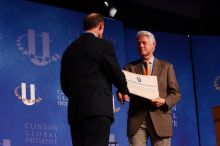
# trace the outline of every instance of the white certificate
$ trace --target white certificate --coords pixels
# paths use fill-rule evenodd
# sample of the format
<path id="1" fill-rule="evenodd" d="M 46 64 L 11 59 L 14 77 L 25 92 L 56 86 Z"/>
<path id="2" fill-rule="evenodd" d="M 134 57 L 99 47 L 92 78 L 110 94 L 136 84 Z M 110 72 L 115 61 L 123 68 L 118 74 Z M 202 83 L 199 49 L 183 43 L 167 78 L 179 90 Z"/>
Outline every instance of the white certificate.
<path id="1" fill-rule="evenodd" d="M 151 100 L 159 97 L 159 92 L 158 87 L 157 76 L 150 76 L 137 74 L 133 73 L 123 70 L 122 71 L 124 72 L 127 82 L 128 89 L 130 93 L 137 95 L 141 97 L 146 98 Z"/>

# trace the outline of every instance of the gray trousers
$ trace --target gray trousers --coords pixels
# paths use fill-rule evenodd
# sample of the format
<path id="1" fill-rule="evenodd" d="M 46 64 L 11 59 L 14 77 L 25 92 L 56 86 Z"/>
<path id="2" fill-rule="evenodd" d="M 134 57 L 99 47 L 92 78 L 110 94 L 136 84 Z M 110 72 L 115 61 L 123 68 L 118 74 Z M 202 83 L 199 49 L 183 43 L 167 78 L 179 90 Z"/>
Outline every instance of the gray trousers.
<path id="1" fill-rule="evenodd" d="M 146 146 L 146 144 L 149 138 L 150 138 L 151 144 L 151 146 L 171 146 L 171 139 L 169 136 L 168 138 L 158 137 L 155 132 L 154 128 L 151 121 L 148 120 L 144 120 L 139 129 L 135 135 L 131 137 L 128 137 L 129 142 L 130 146 Z"/>

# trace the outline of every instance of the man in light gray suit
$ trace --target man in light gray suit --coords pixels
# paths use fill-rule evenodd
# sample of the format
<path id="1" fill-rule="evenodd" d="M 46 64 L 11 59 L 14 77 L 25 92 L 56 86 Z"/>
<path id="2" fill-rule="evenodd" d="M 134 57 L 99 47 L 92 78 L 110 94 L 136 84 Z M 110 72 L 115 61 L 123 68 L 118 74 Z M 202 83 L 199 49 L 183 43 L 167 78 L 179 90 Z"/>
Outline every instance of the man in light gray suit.
<path id="1" fill-rule="evenodd" d="M 172 107 L 178 103 L 181 95 L 175 75 L 173 65 L 165 61 L 160 60 L 156 58 L 153 54 L 155 50 L 156 45 L 156 41 L 154 36 L 151 32 L 147 31 L 139 31 L 136 36 L 138 49 L 141 58 L 126 65 L 125 70 L 138 74 L 152 75 L 157 76 L 158 81 L 159 95 L 155 100 L 150 100 L 130 94 L 130 101 L 128 113 L 127 128 L 127 135 L 129 140 L 130 146 L 146 146 L 147 140 L 150 138 L 152 146 L 171 146 L 172 128 L 172 115 L 171 111 Z M 122 100 L 120 95 L 122 94 L 118 93 L 119 100 Z"/>

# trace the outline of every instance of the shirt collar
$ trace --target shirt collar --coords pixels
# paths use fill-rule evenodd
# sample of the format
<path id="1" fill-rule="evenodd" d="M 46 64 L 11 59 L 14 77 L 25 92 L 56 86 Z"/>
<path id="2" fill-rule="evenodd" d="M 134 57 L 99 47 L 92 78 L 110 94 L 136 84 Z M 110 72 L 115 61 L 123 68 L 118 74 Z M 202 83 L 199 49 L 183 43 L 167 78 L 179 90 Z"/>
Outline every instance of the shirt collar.
<path id="1" fill-rule="evenodd" d="M 153 64 L 154 60 L 154 56 L 153 56 L 149 59 L 149 63 L 152 64 Z M 142 60 L 143 62 L 143 59 Z"/>
<path id="2" fill-rule="evenodd" d="M 88 33 L 92 34 L 96 37 L 97 37 L 96 34 L 90 31 L 86 31 L 83 33 Z"/>
<path id="3" fill-rule="evenodd" d="M 149 61 L 151 65 L 152 63 L 153 65 L 154 60 L 154 56 L 152 56 Z"/>

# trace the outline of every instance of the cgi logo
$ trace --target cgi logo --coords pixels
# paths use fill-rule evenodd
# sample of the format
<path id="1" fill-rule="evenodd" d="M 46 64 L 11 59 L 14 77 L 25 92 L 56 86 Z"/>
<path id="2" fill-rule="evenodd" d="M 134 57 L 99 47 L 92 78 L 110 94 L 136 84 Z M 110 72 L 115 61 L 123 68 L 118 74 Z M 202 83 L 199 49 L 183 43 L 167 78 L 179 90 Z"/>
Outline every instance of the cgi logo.
<path id="1" fill-rule="evenodd" d="M 35 104 L 36 103 L 41 101 L 43 99 L 39 98 L 36 99 L 35 94 L 35 90 L 36 92 L 35 86 L 34 84 L 30 84 L 30 86 L 26 86 L 26 83 L 21 83 L 21 86 L 16 87 L 14 91 L 16 97 L 18 97 L 18 99 L 22 100 L 22 102 L 26 105 L 30 106 Z M 27 93 L 26 89 L 29 88 L 30 90 L 30 99 L 27 99 Z"/>
<path id="2" fill-rule="evenodd" d="M 49 37 L 49 33 L 43 32 L 42 31 L 42 35 L 35 35 L 35 31 L 30 29 L 28 29 L 28 33 L 26 34 L 24 34 L 18 37 L 16 41 L 18 43 L 16 43 L 18 50 L 22 52 L 22 54 L 28 56 L 32 62 L 33 63 L 36 65 L 40 66 L 44 66 L 54 61 L 57 61 L 60 57 L 60 55 L 56 54 L 54 56 L 50 56 L 50 52 L 49 41 L 50 41 Z M 35 45 L 36 47 L 36 39 L 38 39 L 41 38 L 42 40 L 42 56 L 37 56 L 36 50 Z M 38 51 L 40 51 L 39 49 Z"/>
<path id="3" fill-rule="evenodd" d="M 220 76 L 219 76 L 215 78 L 213 84 L 214 88 L 218 91 L 220 91 Z"/>
<path id="4" fill-rule="evenodd" d="M 137 81 L 140 82 L 141 82 L 141 79 L 138 75 L 137 77 Z"/>
<path id="5" fill-rule="evenodd" d="M 172 109 L 172 123 L 174 127 L 177 127 L 179 125 L 178 118 L 177 113 L 176 115 L 177 108 L 176 104 Z"/>
<path id="6" fill-rule="evenodd" d="M 0 141 L 0 146 L 11 146 L 11 140 L 7 139 L 3 139 L 3 140 L 2 144 Z"/>
<path id="7" fill-rule="evenodd" d="M 67 107 L 68 103 L 68 99 L 64 94 L 61 89 L 58 89 L 57 92 L 58 96 L 57 94 L 58 106 L 60 106 Z"/>

